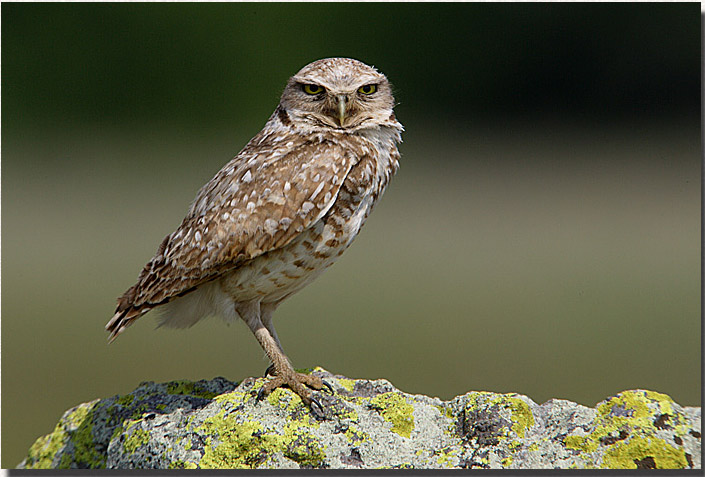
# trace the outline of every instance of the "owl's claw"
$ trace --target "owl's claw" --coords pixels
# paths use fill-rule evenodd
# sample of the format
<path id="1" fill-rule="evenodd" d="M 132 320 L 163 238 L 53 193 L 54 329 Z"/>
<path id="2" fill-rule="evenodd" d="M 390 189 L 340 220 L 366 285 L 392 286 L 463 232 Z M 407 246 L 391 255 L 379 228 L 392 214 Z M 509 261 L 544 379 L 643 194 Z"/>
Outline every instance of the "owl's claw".
<path id="1" fill-rule="evenodd" d="M 256 401 L 259 402 L 265 398 L 269 393 L 270 392 L 266 390 L 266 386 L 262 386 L 258 391 L 256 397 Z"/>
<path id="2" fill-rule="evenodd" d="M 273 391 L 278 388 L 285 386 L 289 388 L 302 399 L 303 403 L 309 407 L 314 415 L 318 419 L 325 419 L 325 411 L 319 400 L 313 397 L 311 393 L 306 387 L 316 390 L 323 390 L 325 387 L 332 394 L 334 394 L 334 390 L 330 384 L 319 377 L 315 376 L 298 373 L 294 373 L 286 380 L 274 367 L 270 366 L 265 373 L 267 375 L 274 375 L 257 391 L 256 398 L 257 403 L 262 400 Z"/>
<path id="3" fill-rule="evenodd" d="M 276 375 L 276 371 L 273 363 L 265 370 L 263 377 L 274 376 Z"/>
<path id="4" fill-rule="evenodd" d="M 310 399 L 311 403 L 310 404 L 310 408 L 313 415 L 319 420 L 324 420 L 325 418 L 325 413 L 323 407 L 318 400 L 311 396 Z M 315 408 L 314 406 L 315 403 Z"/>

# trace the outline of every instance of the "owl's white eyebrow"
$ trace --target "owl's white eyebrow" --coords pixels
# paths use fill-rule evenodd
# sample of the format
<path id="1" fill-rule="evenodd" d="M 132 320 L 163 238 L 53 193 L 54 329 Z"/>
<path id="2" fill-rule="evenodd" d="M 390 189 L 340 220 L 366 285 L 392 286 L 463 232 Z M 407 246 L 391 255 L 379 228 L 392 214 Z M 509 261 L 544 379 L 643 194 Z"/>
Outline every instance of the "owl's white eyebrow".
<path id="1" fill-rule="evenodd" d="M 297 81 L 298 85 L 300 86 L 311 85 L 318 86 L 325 89 L 325 87 L 321 84 L 314 81 Z"/>

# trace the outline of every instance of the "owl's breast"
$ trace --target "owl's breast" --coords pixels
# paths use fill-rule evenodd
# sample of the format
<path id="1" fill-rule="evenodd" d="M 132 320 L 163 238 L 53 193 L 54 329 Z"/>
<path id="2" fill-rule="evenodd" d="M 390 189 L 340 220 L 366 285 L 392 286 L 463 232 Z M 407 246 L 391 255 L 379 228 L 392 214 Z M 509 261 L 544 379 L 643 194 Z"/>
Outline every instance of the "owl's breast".
<path id="1" fill-rule="evenodd" d="M 351 170 L 343 182 L 331 207 L 320 219 L 299 234 L 285 246 L 268 252 L 244 263 L 221 279 L 221 285 L 228 294 L 237 301 L 260 300 L 264 302 L 277 302 L 300 290 L 312 281 L 337 260 L 350 245 L 359 232 L 397 167 L 399 154 L 393 145 L 381 150 L 375 147 L 377 153 L 364 155 Z"/>
<path id="2" fill-rule="evenodd" d="M 237 301 L 260 300 L 264 302 L 277 302 L 300 290 L 311 282 L 336 261 L 350 245 L 359 232 L 372 207 L 372 195 L 354 203 L 347 193 L 342 193 L 340 199 L 327 214 L 310 228 L 305 230 L 284 247 L 271 251 L 243 264 L 220 279 L 225 292 Z"/>

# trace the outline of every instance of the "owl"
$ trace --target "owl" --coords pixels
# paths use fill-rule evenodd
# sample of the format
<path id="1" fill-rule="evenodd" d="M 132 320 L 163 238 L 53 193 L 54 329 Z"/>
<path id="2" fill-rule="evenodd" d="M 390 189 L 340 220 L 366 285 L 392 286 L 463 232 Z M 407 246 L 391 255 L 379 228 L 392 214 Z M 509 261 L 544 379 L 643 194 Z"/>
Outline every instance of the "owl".
<path id="1" fill-rule="evenodd" d="M 154 257 L 145 265 L 136 282 L 118 300 L 115 314 L 106 326 L 111 342 L 138 318 L 156 307 L 161 313 L 158 318 L 160 325 L 184 329 L 209 316 L 221 316 L 226 322 L 245 321 L 271 362 L 260 397 L 283 385 L 295 392 L 307 406 L 320 405 L 310 390 L 321 390 L 326 383 L 317 377 L 295 372 L 282 347 L 272 321 L 273 312 L 288 297 L 302 289 L 324 271 L 349 247 L 398 168 L 400 155 L 398 151 L 403 126 L 395 119 L 393 94 L 387 78 L 375 68 L 350 58 L 326 58 L 310 63 L 289 79 L 278 105 L 262 130 L 198 192 L 180 226 L 161 242 Z"/>

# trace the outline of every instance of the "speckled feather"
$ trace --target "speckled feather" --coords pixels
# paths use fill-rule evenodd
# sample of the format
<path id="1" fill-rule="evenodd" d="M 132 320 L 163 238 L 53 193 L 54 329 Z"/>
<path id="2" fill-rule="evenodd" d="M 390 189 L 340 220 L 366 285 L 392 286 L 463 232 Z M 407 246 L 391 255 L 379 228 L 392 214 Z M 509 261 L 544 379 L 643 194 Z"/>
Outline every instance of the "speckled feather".
<path id="1" fill-rule="evenodd" d="M 392 111 L 393 101 L 386 78 L 371 67 L 350 59 L 327 59 L 309 64 L 290 80 L 279 105 L 262 130 L 200 190 L 179 228 L 163 240 L 155 255 L 142 270 L 136 283 L 119 298 L 115 315 L 106 326 L 113 339 L 148 310 L 170 302 L 176 304 L 207 284 L 218 283 L 218 293 L 225 292 L 235 303 L 255 300 L 277 303 L 301 288 L 333 262 L 351 242 L 398 166 L 399 154 L 396 147 L 402 130 Z M 388 97 L 377 107 L 367 107 L 366 98 L 352 99 L 348 105 L 352 124 L 336 127 L 329 119 L 333 111 L 329 109 L 320 114 L 313 107 L 328 107 L 298 98 L 298 85 L 314 79 L 329 88 L 342 83 L 349 89 L 370 81 L 377 81 Z M 173 319 L 164 316 L 161 323 L 173 326 L 189 326 L 202 317 Z M 357 75 L 349 74 L 354 66 Z"/>

